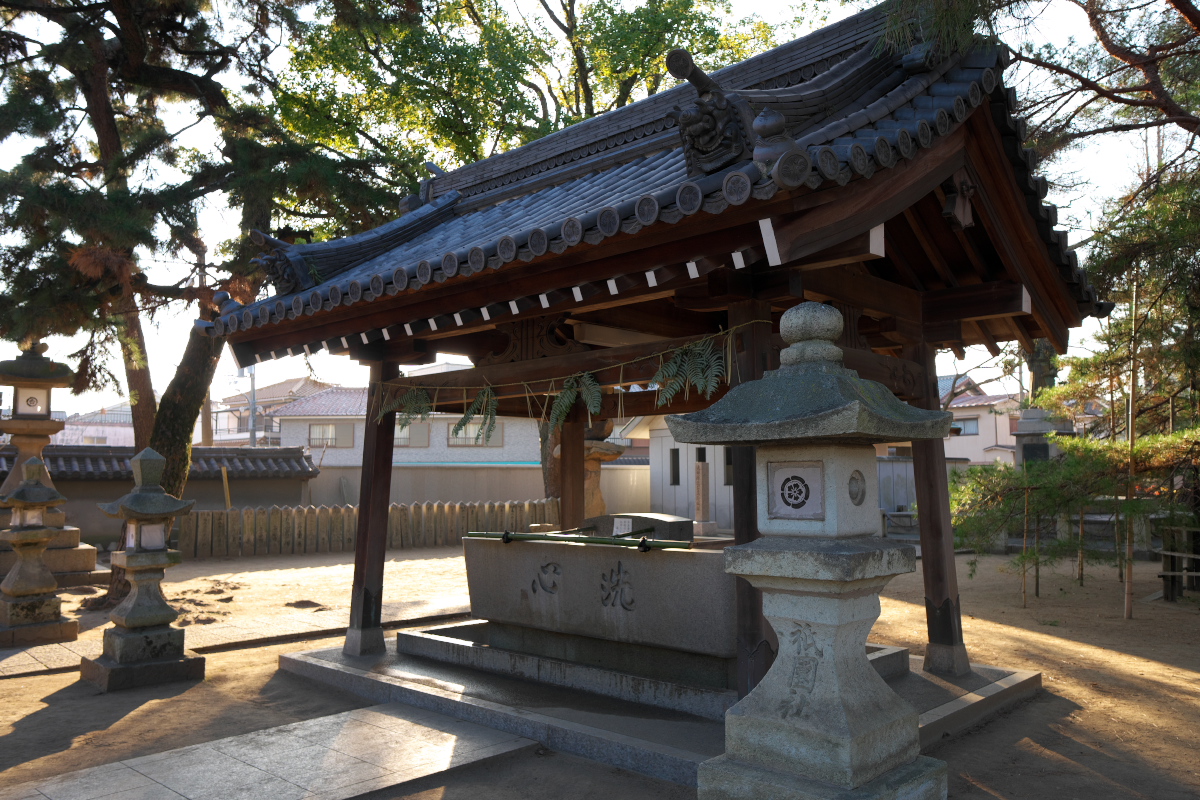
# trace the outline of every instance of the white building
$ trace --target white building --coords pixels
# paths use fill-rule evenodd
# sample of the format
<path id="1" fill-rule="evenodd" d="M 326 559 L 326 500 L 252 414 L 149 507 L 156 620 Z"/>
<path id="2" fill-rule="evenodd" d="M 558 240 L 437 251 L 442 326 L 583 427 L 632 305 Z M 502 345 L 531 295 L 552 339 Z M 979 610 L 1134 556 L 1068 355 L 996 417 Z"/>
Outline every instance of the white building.
<path id="1" fill-rule="evenodd" d="M 452 431 L 460 415 L 438 413 L 396 432 L 393 450 L 392 502 L 457 501 L 466 502 L 538 499 L 544 496 L 537 421 L 518 418 L 500 418 L 491 439 L 476 441 L 477 422 L 470 425 L 456 437 Z M 336 387 L 296 400 L 269 413 L 278 422 L 283 446 L 307 446 L 322 475 L 310 482 L 311 503 L 315 505 L 358 502 L 367 402 L 367 388 Z"/>

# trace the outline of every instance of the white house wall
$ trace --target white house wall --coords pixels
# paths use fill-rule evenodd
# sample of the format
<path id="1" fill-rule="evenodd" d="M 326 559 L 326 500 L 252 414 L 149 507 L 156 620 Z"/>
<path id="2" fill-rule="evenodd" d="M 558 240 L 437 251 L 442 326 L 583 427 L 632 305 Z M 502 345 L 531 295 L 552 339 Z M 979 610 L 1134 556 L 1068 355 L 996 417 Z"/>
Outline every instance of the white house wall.
<path id="1" fill-rule="evenodd" d="M 650 497 L 651 511 L 676 515 L 695 519 L 695 481 L 696 445 L 676 443 L 660 417 L 650 424 Z M 705 458 L 709 464 L 709 486 L 713 517 L 718 529 L 724 531 L 732 530 L 732 486 L 724 486 L 724 447 L 707 445 Z M 680 450 L 680 482 L 678 486 L 670 486 L 670 451 L 673 447 Z"/>

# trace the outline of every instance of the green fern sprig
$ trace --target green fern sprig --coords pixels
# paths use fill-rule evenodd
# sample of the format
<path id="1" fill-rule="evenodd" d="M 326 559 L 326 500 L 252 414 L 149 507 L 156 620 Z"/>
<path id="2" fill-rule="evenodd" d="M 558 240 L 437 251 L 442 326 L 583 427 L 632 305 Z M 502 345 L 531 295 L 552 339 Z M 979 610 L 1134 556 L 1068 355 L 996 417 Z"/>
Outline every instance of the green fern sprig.
<path id="1" fill-rule="evenodd" d="M 428 394 L 423 388 L 413 387 L 398 395 L 393 395 L 383 402 L 379 413 L 379 417 L 391 412 L 396 412 L 396 430 L 402 430 L 406 428 L 418 419 L 425 422 L 432 412 L 432 403 Z"/>
<path id="2" fill-rule="evenodd" d="M 725 359 L 723 353 L 715 347 L 711 338 L 676 350 L 670 359 L 661 366 L 652 380 L 658 387 L 657 406 L 670 405 L 682 389 L 685 399 L 693 388 L 707 399 L 715 392 L 725 374 Z"/>
<path id="3" fill-rule="evenodd" d="M 452 436 L 457 437 L 474 419 L 478 415 L 480 419 L 480 425 L 475 437 L 477 445 L 481 440 L 485 443 L 489 441 L 495 429 L 498 406 L 498 400 L 493 389 L 489 386 L 484 388 L 479 391 L 464 414 L 452 429 Z"/>
<path id="4" fill-rule="evenodd" d="M 552 429 L 557 429 L 562 426 L 579 396 L 579 390 L 577 376 L 571 376 L 564 380 L 563 387 L 555 396 L 549 412 L 549 421 Z"/>

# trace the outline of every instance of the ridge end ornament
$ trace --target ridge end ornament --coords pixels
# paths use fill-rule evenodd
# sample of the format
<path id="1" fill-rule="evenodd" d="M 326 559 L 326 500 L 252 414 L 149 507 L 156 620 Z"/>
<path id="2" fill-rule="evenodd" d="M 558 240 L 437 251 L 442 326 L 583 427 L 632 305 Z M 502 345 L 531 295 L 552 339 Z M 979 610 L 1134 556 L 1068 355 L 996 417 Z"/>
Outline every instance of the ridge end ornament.
<path id="1" fill-rule="evenodd" d="M 669 52 L 666 61 L 668 69 L 675 78 L 688 81 L 695 87 L 698 96 L 694 102 L 685 108 L 676 106 L 669 114 L 679 129 L 689 173 L 693 176 L 713 173 L 740 161 L 749 160 L 752 156 L 749 134 L 755 115 L 747 102 L 735 92 L 728 92 L 695 64 L 689 52 L 683 48 Z"/>

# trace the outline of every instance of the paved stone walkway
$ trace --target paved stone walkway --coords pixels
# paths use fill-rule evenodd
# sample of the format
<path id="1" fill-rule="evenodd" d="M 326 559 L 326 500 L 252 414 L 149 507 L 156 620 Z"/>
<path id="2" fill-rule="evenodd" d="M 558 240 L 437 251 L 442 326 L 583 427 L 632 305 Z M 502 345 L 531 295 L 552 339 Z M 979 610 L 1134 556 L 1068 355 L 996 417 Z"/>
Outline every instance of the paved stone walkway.
<path id="1" fill-rule="evenodd" d="M 538 746 L 531 740 L 394 702 L 351 711 L 69 773 L 44 781 L 35 781 L 0 790 L 0 800 L 281 800 L 344 800 L 515 751 Z"/>

